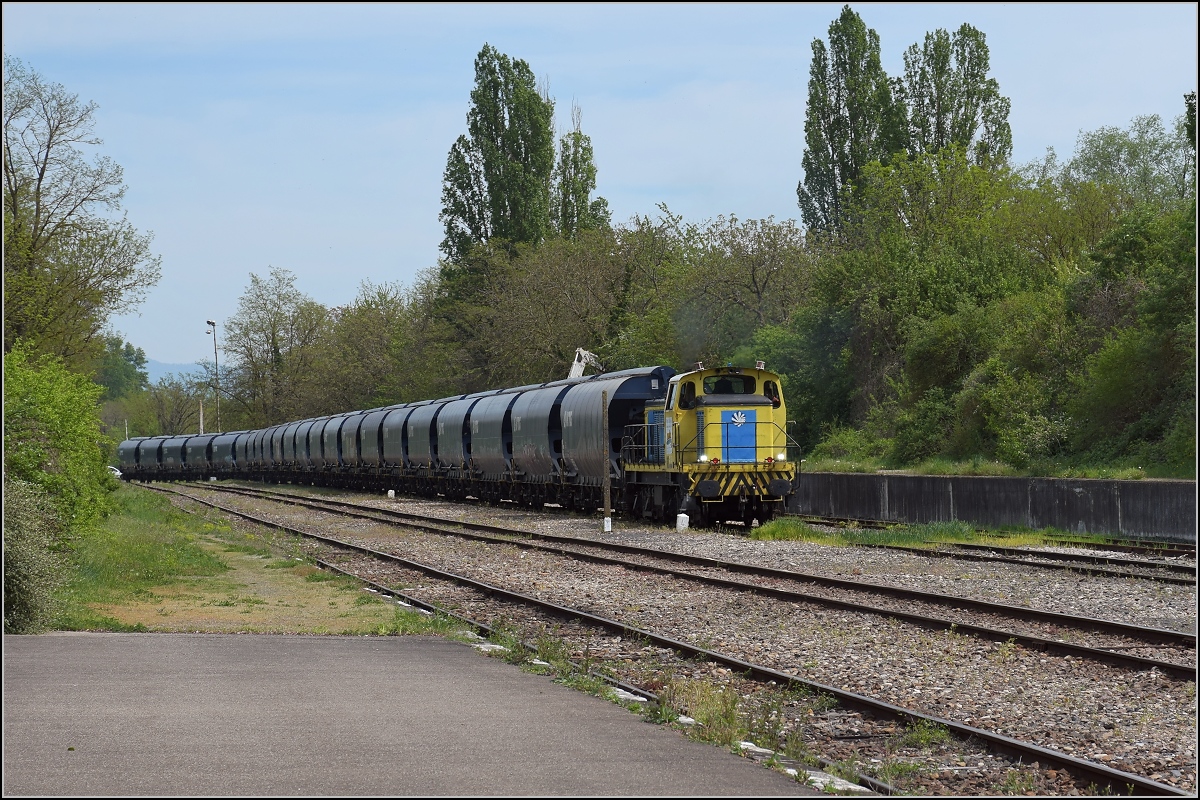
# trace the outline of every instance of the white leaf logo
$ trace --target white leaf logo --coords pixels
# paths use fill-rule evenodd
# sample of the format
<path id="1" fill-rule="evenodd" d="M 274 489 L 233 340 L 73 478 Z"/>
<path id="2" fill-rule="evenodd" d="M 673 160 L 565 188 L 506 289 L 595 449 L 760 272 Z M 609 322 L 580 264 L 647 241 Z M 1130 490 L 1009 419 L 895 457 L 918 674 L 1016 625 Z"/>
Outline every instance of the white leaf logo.
<path id="1" fill-rule="evenodd" d="M 735 426 L 739 427 L 743 425 L 746 421 L 746 417 L 744 413 L 739 411 L 734 413 L 731 418 L 731 419 Z"/>

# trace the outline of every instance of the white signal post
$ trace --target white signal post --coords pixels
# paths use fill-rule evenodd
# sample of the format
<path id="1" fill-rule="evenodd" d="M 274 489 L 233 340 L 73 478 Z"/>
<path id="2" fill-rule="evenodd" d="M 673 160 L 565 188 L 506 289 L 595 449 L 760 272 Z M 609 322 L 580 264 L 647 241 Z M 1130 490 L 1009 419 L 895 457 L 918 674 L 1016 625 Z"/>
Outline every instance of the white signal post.
<path id="1" fill-rule="evenodd" d="M 602 418 L 603 448 L 605 452 L 605 458 L 603 482 L 604 524 L 603 531 L 608 534 L 612 530 L 611 507 L 611 482 L 610 478 L 611 462 L 609 455 L 610 443 L 609 424 L 608 393 L 605 389 L 602 393 Z"/>

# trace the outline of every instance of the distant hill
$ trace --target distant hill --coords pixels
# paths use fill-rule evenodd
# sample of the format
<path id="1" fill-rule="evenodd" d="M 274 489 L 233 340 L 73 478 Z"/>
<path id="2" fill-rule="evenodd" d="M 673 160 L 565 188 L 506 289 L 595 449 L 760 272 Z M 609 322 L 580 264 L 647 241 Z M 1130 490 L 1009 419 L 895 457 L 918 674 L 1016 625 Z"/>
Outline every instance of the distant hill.
<path id="1" fill-rule="evenodd" d="M 146 369 L 149 383 L 153 384 L 157 383 L 159 379 L 173 374 L 178 375 L 196 372 L 200 372 L 200 367 L 194 363 L 181 364 L 175 363 L 166 363 L 148 359 L 146 363 Z"/>

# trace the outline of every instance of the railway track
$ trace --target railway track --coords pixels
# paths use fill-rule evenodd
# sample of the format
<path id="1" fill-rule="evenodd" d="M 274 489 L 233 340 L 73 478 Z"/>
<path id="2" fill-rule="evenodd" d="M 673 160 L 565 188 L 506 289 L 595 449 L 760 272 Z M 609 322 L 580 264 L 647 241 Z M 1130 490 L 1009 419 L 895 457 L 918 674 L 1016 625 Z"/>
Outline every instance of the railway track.
<path id="1" fill-rule="evenodd" d="M 1155 669 L 1184 681 L 1195 677 L 1195 634 L 983 602 L 954 596 L 821 576 L 578 537 L 551 535 L 493 525 L 448 520 L 325 498 L 315 498 L 278 491 L 223 487 L 219 491 L 266 499 L 354 517 L 398 523 L 436 533 L 450 534 L 500 544 L 511 544 L 592 561 L 653 572 L 788 601 L 814 603 L 861 612 L 879 614 L 934 629 L 947 630 L 1065 655 L 1073 655 L 1132 669 Z M 908 611 L 876 605 L 882 598 L 905 601 Z M 1065 641 L 1067 631 L 1090 634 L 1087 643 Z M 814 584 L 830 591 L 820 594 L 789 587 Z M 955 617 L 931 616 L 931 610 L 958 611 Z M 594 551 L 623 553 L 636 559 L 610 557 Z M 756 579 L 751 583 L 736 579 L 743 574 Z M 672 566 L 683 563 L 694 570 L 683 571 Z M 1150 652 L 1157 649 L 1154 658 L 1130 651 Z M 523 540 L 536 540 L 552 544 L 532 544 Z M 978 624 L 980 614 L 990 625 Z M 989 626 L 995 624 L 1008 624 L 1004 629 Z M 929 611 L 915 614 L 917 606 Z"/>
<path id="2" fill-rule="evenodd" d="M 1195 561 L 1197 552 L 1196 545 L 1172 540 L 1156 540 L 1152 539 L 1132 540 L 1109 537 L 1081 538 L 1070 536 L 1042 535 L 1046 544 L 1065 547 L 1078 547 L 1096 550 L 1148 555 L 1160 558 L 1189 558 Z"/>
<path id="3" fill-rule="evenodd" d="M 861 542 L 853 546 L 888 549 L 931 557 L 1019 564 L 1037 568 L 1067 571 L 1084 571 L 1090 574 L 1121 578 L 1146 578 L 1184 585 L 1196 585 L 1197 573 L 1195 549 L 1180 546 L 1162 547 L 1123 545 L 1047 537 L 1049 545 L 1095 549 L 1115 549 L 1120 552 L 1148 555 L 1152 559 L 1134 559 L 1090 553 L 1066 552 L 1060 550 L 1034 549 L 959 542 L 923 541 L 920 546 Z M 831 524 L 837 527 L 847 527 L 847 520 L 803 517 L 806 522 L 814 524 Z M 862 522 L 855 520 L 852 527 L 876 530 L 887 529 L 889 524 Z"/>
<path id="4" fill-rule="evenodd" d="M 944 717 L 904 707 L 882 700 L 871 698 L 856 692 L 800 677 L 792 673 L 799 670 L 781 671 L 778 664 L 762 663 L 720 653 L 710 648 L 699 646 L 694 642 L 686 642 L 670 635 L 668 631 L 656 631 L 649 626 L 639 627 L 629 620 L 595 614 L 580 604 L 569 606 L 524 594 L 483 582 L 457 572 L 449 577 L 443 576 L 440 580 L 456 581 L 459 587 L 478 583 L 474 591 L 482 591 L 493 597 L 500 593 L 509 598 L 506 602 L 545 607 L 541 613 L 550 613 L 544 609 L 552 607 L 566 610 L 553 612 L 573 618 L 585 619 L 587 614 L 608 622 L 590 620 L 589 624 L 595 625 L 604 624 L 609 626 L 609 630 L 624 631 L 620 636 L 628 639 L 631 633 L 638 642 L 655 642 L 654 647 L 676 650 L 685 654 L 690 659 L 704 659 L 706 663 L 726 664 L 723 668 L 737 672 L 745 672 L 761 683 L 775 681 L 777 686 L 790 686 L 838 698 L 845 704 L 860 710 L 846 713 L 865 715 L 856 718 L 861 729 L 858 733 L 846 734 L 844 723 L 851 718 L 847 717 L 839 723 L 828 722 L 829 730 L 843 730 L 843 739 L 832 738 L 822 746 L 828 748 L 822 752 L 835 753 L 841 748 L 844 752 L 847 741 L 862 743 L 862 737 L 877 738 L 882 742 L 890 741 L 887 735 L 872 732 L 879 726 L 889 724 L 878 720 L 903 720 L 908 725 L 924 724 L 943 725 L 969 740 L 989 742 L 989 747 L 1001 752 L 1018 753 L 1017 758 L 1024 759 L 1025 765 L 1034 759 L 1040 764 L 1058 764 L 1067 774 L 1079 776 L 1082 782 L 1075 788 L 1085 788 L 1089 782 L 1111 787 L 1116 791 L 1124 793 L 1126 785 L 1138 787 L 1139 791 L 1150 793 L 1178 793 L 1178 789 L 1149 778 L 1133 776 L 1137 780 L 1131 780 L 1131 774 L 1082 759 L 1078 759 L 1063 752 L 1028 743 L 1020 744 L 1018 740 L 1001 733 L 990 732 L 982 728 L 976 728 L 961 721 L 952 721 Z M 433 574 L 430 570 L 446 572 L 445 568 L 434 565 L 406 562 L 406 569 L 422 569 L 426 575 Z M 375 549 L 359 544 L 343 542 L 330 547 L 358 546 L 360 554 L 370 550 L 372 559 L 383 557 Z M 951 763 L 945 770 L 933 770 L 939 775 L 950 781 L 959 767 Z M 695 582 L 695 575 L 670 577 L 672 584 L 686 581 Z M 623 657 L 615 657 L 611 663 L 621 664 L 631 660 L 627 650 Z M 258 519 L 259 524 L 282 525 L 279 521 Z M 1003 648 L 1012 646 L 1011 641 L 999 644 L 1000 652 L 1004 652 Z M 314 518 L 313 508 L 309 508 L 306 513 L 309 519 Z M 227 513 L 244 514 L 245 512 L 226 508 Z M 763 594 L 763 587 L 755 587 L 755 594 Z M 1043 784 L 1047 779 L 1039 773 L 1038 781 Z M 515 549 L 511 541 L 501 546 Z M 962 770 L 974 772 L 977 767 L 971 766 Z M 564 558 L 569 556 L 552 556 L 546 553 L 545 557 Z M 643 678 L 641 686 L 645 687 L 648 681 Z M 571 553 L 570 558 L 576 559 L 580 556 Z M 632 661 L 637 662 L 636 649 Z M 1056 773 L 1052 778 L 1057 778 L 1057 770 L 1049 770 Z M 883 752 L 893 752 L 884 747 Z M 445 536 L 443 532 L 434 535 Z M 387 557 L 395 560 L 395 555 Z M 806 726 L 805 730 L 810 730 L 811 726 Z M 312 534 L 296 531 L 305 535 Z M 522 552 L 529 551 L 527 546 Z M 938 787 L 928 786 L 931 790 Z M 660 571 L 659 576 L 666 575 Z M 1072 658 L 1066 657 L 1068 663 Z M 647 691 L 656 687 L 650 686 Z M 952 637 L 957 634 L 947 634 Z M 1194 717 L 1192 724 L 1194 732 Z"/>
<path id="5" fill-rule="evenodd" d="M 1196 567 L 1190 565 L 1162 563 L 1128 559 L 1111 559 L 1098 556 L 1000 547 L 962 543 L 947 543 L 929 542 L 930 547 L 921 547 L 886 544 L 858 545 L 912 553 L 928 557 L 1016 564 L 1037 568 L 1073 572 L 1085 572 L 1091 575 L 1119 578 L 1147 579 L 1182 585 L 1196 585 Z M 1094 565 L 1115 563 L 1137 569 L 1116 569 Z"/>

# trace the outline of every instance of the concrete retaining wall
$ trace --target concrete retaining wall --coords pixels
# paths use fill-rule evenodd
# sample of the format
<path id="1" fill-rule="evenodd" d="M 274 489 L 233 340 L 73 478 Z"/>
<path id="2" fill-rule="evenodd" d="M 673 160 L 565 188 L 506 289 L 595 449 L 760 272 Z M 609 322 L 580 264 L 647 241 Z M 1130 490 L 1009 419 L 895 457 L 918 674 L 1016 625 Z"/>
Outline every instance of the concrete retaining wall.
<path id="1" fill-rule="evenodd" d="M 1052 527 L 1070 531 L 1148 537 L 1195 542 L 1197 534 L 1197 487 L 1194 481 L 1152 480 L 1127 481 L 1113 480 L 828 473 L 806 473 L 799 476 L 797 491 L 787 506 L 790 513 L 870 520 L 921 523 L 959 520 L 982 526 L 1020 525 L 1034 529 Z"/>

